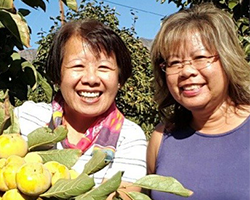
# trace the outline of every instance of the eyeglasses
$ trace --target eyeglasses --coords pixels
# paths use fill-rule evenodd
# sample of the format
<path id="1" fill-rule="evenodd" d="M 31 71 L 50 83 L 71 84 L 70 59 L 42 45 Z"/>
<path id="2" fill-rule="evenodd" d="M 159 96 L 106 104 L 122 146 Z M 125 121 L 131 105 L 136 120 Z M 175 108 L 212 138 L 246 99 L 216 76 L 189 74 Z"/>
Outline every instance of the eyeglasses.
<path id="1" fill-rule="evenodd" d="M 192 65 L 195 69 L 200 70 L 204 69 L 204 68 L 208 67 L 214 62 L 218 60 L 219 56 L 220 55 L 215 55 L 211 56 L 201 56 L 191 60 L 175 61 L 168 63 L 165 61 L 160 64 L 160 66 L 163 72 L 164 72 L 168 75 L 178 74 L 183 68 L 184 66 L 188 64 L 188 65 Z"/>

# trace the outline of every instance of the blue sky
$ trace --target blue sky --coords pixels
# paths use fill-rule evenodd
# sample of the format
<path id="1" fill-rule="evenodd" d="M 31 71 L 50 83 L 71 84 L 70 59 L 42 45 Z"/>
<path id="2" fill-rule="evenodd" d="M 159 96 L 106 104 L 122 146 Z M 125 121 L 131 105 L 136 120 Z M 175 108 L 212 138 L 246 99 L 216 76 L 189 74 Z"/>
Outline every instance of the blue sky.
<path id="1" fill-rule="evenodd" d="M 131 27 L 133 22 L 131 12 L 131 8 L 135 14 L 138 18 L 135 25 L 135 29 L 138 37 L 142 37 L 148 39 L 153 39 L 160 27 L 160 23 L 162 18 L 166 15 L 172 14 L 178 10 L 175 4 L 173 3 L 168 4 L 167 1 L 163 4 L 154 0 L 103 0 L 104 4 L 109 4 L 111 8 L 115 8 L 120 15 L 117 16 L 119 20 L 121 27 Z M 26 18 L 27 21 L 32 30 L 31 39 L 31 49 L 39 47 L 36 43 L 39 39 L 37 33 L 43 31 L 47 32 L 53 24 L 53 21 L 49 19 L 51 15 L 53 17 L 59 16 L 59 5 L 58 0 L 50 0 L 49 3 L 46 3 L 46 12 L 40 9 L 36 9 L 28 8 L 31 12 Z M 27 8 L 20 0 L 16 0 L 14 3 L 17 8 Z M 79 6 L 80 1 L 81 0 L 77 0 Z M 66 6 L 64 10 L 67 10 Z"/>

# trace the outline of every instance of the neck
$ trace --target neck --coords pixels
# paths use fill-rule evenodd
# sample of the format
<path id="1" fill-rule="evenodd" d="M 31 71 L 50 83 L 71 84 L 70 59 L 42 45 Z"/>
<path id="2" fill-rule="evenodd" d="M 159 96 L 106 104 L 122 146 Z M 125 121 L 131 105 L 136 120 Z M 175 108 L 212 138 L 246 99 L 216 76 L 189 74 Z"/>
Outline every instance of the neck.
<path id="1" fill-rule="evenodd" d="M 87 130 L 95 120 L 95 118 L 88 118 L 75 115 L 70 115 L 69 113 L 65 113 L 63 117 L 63 123 L 66 127 L 68 131 L 67 136 L 69 142 L 76 145 L 84 136 Z"/>
<path id="2" fill-rule="evenodd" d="M 63 117 L 63 121 L 66 126 L 69 127 L 79 133 L 85 133 L 88 128 L 92 125 L 97 118 L 98 117 L 91 117 L 81 114 L 70 109 L 69 110 L 66 104 L 64 107 Z"/>
<path id="3" fill-rule="evenodd" d="M 234 106 L 227 103 L 224 103 L 218 108 L 210 112 L 206 112 L 202 111 L 198 112 L 193 112 L 193 119 L 191 123 L 191 127 L 200 132 L 208 134 L 217 134 L 224 133 L 233 129 L 240 125 L 245 119 L 249 116 L 250 112 L 249 113 L 250 108 L 249 106 L 245 107 L 245 111 L 244 109 L 239 109 Z"/>

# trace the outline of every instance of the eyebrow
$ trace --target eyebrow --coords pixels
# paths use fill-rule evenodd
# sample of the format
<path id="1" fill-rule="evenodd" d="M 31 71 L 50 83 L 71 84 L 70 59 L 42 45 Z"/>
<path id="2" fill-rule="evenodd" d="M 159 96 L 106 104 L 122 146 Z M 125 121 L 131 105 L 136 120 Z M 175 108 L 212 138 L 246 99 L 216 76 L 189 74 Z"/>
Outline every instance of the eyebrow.
<path id="1" fill-rule="evenodd" d="M 202 53 L 200 52 L 204 52 L 205 55 L 205 53 L 209 53 L 209 51 L 207 49 L 203 48 L 204 49 L 199 49 L 195 50 L 190 53 L 191 56 L 195 55 L 197 52 Z M 169 58 L 167 59 L 175 57 L 178 58 L 183 57 L 177 54 L 171 54 L 167 57 Z"/>

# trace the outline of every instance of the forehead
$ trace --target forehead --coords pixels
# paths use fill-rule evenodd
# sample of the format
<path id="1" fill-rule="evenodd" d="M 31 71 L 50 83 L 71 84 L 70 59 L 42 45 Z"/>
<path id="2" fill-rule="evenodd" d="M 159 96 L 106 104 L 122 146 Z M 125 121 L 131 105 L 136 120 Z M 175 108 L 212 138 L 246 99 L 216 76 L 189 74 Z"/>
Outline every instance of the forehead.
<path id="1" fill-rule="evenodd" d="M 108 54 L 102 45 L 97 43 L 93 43 L 90 41 L 88 41 L 80 36 L 76 35 L 72 35 L 67 41 L 64 46 L 63 55 L 66 56 L 68 55 L 66 54 L 72 54 L 87 55 L 90 53 L 97 59 L 104 56 L 108 58 L 110 57 L 114 57 L 115 56 L 112 51 L 109 56 Z"/>
<path id="2" fill-rule="evenodd" d="M 164 60 L 167 60 L 170 56 L 174 55 L 178 55 L 183 57 L 188 54 L 189 54 L 194 51 L 202 50 L 204 49 L 210 53 L 215 53 L 216 51 L 214 41 L 206 31 L 201 31 L 198 29 L 194 27 L 189 27 L 189 30 L 186 26 L 181 28 L 176 28 L 165 33 L 166 35 L 163 40 L 161 40 L 160 48 L 159 48 L 161 56 Z"/>
<path id="3" fill-rule="evenodd" d="M 200 34 L 197 32 L 191 32 L 185 35 L 186 36 L 176 38 L 170 46 L 169 51 L 169 56 L 177 55 L 180 56 L 184 56 L 192 54 L 196 52 L 201 51 L 207 50 L 207 45 L 205 45 L 202 39 Z"/>
<path id="4" fill-rule="evenodd" d="M 115 65 L 117 63 L 115 55 L 112 53 L 109 55 L 107 55 L 106 51 L 102 49 L 99 50 L 93 49 L 91 45 L 85 40 L 80 37 L 71 37 L 66 43 L 64 47 L 63 54 L 62 65 L 65 66 L 73 65 L 77 63 L 79 64 L 81 63 L 100 62 L 107 61 Z"/>

